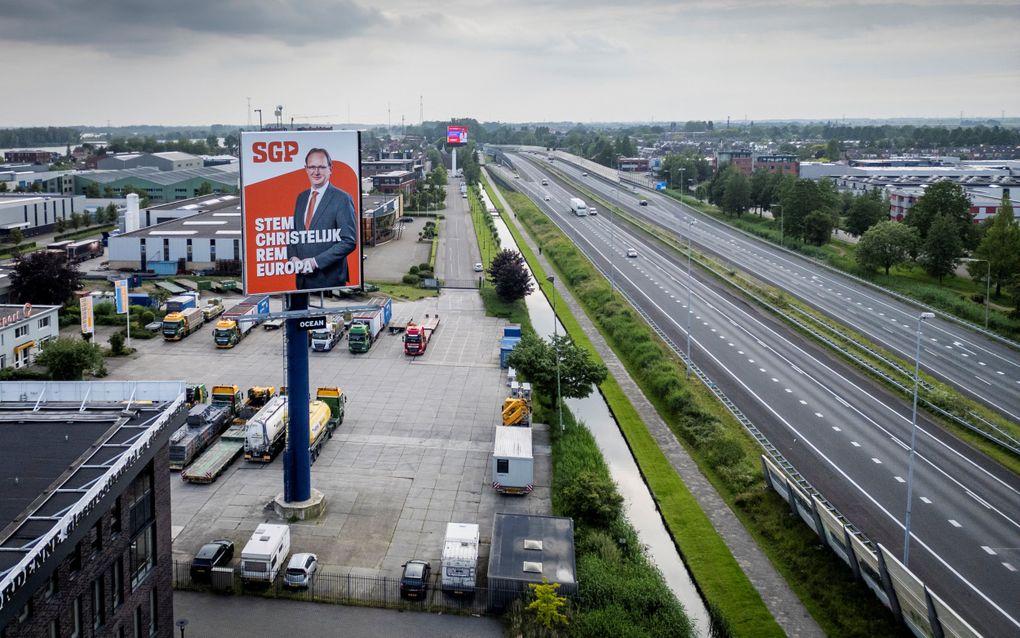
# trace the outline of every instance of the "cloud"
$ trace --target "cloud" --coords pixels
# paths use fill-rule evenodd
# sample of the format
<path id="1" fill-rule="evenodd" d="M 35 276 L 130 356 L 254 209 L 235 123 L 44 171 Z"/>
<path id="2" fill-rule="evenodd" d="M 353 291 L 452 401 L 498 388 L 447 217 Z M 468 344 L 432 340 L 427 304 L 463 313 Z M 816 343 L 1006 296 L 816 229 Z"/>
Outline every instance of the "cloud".
<path id="1" fill-rule="evenodd" d="M 171 2 L 138 0 L 14 0 L 6 3 L 0 26 L 0 39 L 115 52 L 130 51 L 141 54 L 200 46 L 209 39 L 249 39 L 278 42 L 295 47 L 357 37 L 387 28 L 387 20 L 379 9 L 362 7 L 351 0 L 272 0 L 255 4 L 239 0 L 176 0 Z"/>

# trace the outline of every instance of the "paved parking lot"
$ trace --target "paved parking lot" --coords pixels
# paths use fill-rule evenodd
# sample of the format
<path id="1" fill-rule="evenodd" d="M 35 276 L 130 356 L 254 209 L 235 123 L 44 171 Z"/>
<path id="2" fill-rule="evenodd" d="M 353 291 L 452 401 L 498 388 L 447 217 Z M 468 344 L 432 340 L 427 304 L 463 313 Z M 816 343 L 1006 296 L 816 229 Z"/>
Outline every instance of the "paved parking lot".
<path id="1" fill-rule="evenodd" d="M 475 522 L 481 526 L 482 548 L 479 569 L 484 575 L 493 516 L 497 512 L 550 514 L 550 463 L 547 427 L 535 425 L 536 489 L 528 497 L 503 497 L 491 489 L 489 462 L 502 401 L 506 394 L 505 373 L 498 365 L 498 346 L 505 320 L 486 317 L 476 291 L 447 291 L 437 298 L 394 304 L 394 316 L 440 314 L 441 325 L 425 356 L 415 359 L 403 356 L 400 336 L 385 333 L 368 354 L 350 355 L 344 340 L 330 353 L 310 353 L 310 386 L 341 386 L 348 397 L 347 417 L 312 468 L 312 485 L 327 497 L 327 514 L 315 521 L 292 523 L 292 551 L 315 551 L 325 567 L 373 576 L 399 576 L 401 563 L 413 557 L 439 562 L 446 522 Z M 183 379 L 208 385 L 235 384 L 241 387 L 284 384 L 283 332 L 258 329 L 232 350 L 216 350 L 208 327 L 179 342 L 134 341 L 138 352 L 130 357 L 107 360 L 111 379 Z M 282 457 L 267 466 L 239 460 L 211 486 L 189 485 L 172 476 L 174 557 L 188 560 L 202 543 L 219 536 L 232 539 L 240 550 L 258 523 L 277 520 L 267 505 L 282 489 Z"/>

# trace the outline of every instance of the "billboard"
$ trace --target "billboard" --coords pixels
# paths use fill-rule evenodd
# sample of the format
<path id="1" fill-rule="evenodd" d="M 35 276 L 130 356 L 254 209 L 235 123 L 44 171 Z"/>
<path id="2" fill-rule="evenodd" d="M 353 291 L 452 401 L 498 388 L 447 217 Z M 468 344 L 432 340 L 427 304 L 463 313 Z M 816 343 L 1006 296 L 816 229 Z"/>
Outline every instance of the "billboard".
<path id="1" fill-rule="evenodd" d="M 115 298 L 116 314 L 124 314 L 129 312 L 128 295 L 128 280 L 125 279 L 115 281 Z"/>
<path id="2" fill-rule="evenodd" d="M 467 144 L 467 127 L 463 126 L 451 126 L 448 126 L 447 135 L 447 146 L 462 146 Z"/>
<path id="3" fill-rule="evenodd" d="M 94 334 L 94 316 L 93 299 L 90 294 L 80 298 L 80 316 L 81 330 L 82 334 Z"/>
<path id="4" fill-rule="evenodd" d="M 361 232 L 360 172 L 360 134 L 356 131 L 261 131 L 241 133 L 242 250 L 244 292 L 248 295 L 322 290 L 363 286 Z"/>

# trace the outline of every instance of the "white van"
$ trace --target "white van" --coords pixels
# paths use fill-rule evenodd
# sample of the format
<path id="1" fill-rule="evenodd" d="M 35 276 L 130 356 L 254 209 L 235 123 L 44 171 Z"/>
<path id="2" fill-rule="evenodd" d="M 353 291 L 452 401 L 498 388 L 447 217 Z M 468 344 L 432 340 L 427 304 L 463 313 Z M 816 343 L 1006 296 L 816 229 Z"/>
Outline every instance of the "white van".
<path id="1" fill-rule="evenodd" d="M 288 525 L 272 524 L 265 523 L 259 525 L 242 551 L 241 556 L 241 579 L 248 581 L 258 581 L 270 583 L 274 581 L 278 573 L 285 565 L 290 548 L 290 533 Z"/>
<path id="2" fill-rule="evenodd" d="M 457 595 L 473 595 L 475 588 L 476 566 L 478 557 L 479 541 L 479 528 L 478 524 L 456 523 L 448 523 L 447 526 L 441 565 L 441 589 L 445 592 Z"/>

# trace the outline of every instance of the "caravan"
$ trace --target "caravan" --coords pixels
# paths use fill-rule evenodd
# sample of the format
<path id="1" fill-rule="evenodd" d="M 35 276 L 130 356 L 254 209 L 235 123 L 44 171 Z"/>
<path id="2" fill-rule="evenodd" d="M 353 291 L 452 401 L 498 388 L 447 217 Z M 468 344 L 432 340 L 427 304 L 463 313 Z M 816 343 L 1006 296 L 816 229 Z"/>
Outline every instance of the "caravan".
<path id="1" fill-rule="evenodd" d="M 479 525 L 463 523 L 448 523 L 447 525 L 441 564 L 441 588 L 443 592 L 454 594 L 473 595 L 475 587 L 476 565 L 478 557 L 479 539 Z"/>
<path id="2" fill-rule="evenodd" d="M 259 524 L 242 551 L 241 556 L 241 580 L 273 583 L 280 569 L 284 568 L 290 548 L 290 533 L 288 525 L 270 524 Z"/>

